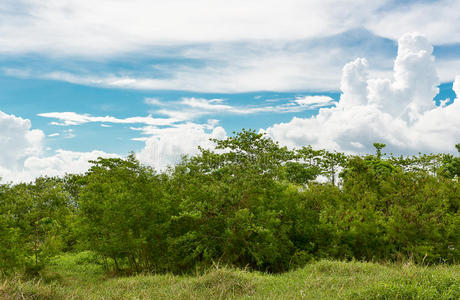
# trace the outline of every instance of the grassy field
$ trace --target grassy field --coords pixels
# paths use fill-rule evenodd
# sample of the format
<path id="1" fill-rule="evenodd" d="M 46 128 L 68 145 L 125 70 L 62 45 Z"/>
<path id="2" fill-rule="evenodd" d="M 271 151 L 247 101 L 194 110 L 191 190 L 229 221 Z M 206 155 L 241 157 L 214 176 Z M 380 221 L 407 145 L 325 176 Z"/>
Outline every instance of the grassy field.
<path id="1" fill-rule="evenodd" d="M 460 299 L 460 266 L 438 266 L 430 267 L 407 264 L 398 264 L 384 265 L 371 263 L 353 262 L 325 261 L 314 262 L 300 269 L 283 274 L 271 275 L 254 272 L 249 272 L 222 267 L 215 267 L 202 274 L 193 276 L 161 275 L 140 275 L 125 277 L 115 277 L 103 272 L 101 266 L 92 262 L 87 252 L 74 255 L 67 254 L 56 258 L 39 279 L 29 280 L 19 277 L 0 280 L 0 299 Z"/>

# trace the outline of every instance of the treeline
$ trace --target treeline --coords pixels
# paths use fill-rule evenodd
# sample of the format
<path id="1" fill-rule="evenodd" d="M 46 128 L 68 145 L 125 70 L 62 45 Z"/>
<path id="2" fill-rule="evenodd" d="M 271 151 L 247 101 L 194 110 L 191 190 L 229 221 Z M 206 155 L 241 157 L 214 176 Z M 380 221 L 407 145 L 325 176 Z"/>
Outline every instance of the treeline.
<path id="1" fill-rule="evenodd" d="M 70 174 L 60 178 L 39 178 L 30 184 L 0 185 L 0 270 L 7 273 L 16 270 L 39 271 L 54 255 L 67 251 L 92 250 L 106 267 L 121 270 L 183 273 L 218 263 L 272 272 L 282 272 L 320 258 L 390 261 L 409 259 L 419 263 L 458 263 L 460 258 L 460 158 L 449 154 L 436 154 L 401 157 L 382 154 L 383 144 L 375 143 L 376 155 L 356 156 L 305 147 L 293 150 L 282 147 L 264 135 L 244 130 L 224 140 L 215 140 L 215 150 L 200 149 L 200 154 L 193 157 L 184 157 L 180 163 L 161 173 L 139 163 L 133 154 L 124 159 L 99 159 L 92 162 L 92 167 L 83 175 Z"/>

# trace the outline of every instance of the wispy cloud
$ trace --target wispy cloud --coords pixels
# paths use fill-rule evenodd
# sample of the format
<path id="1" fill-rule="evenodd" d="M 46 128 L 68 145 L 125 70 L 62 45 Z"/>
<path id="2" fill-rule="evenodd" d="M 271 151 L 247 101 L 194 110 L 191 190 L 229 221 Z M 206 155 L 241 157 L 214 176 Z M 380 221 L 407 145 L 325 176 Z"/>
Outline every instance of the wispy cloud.
<path id="1" fill-rule="evenodd" d="M 370 1 L 366 0 L 341 1 L 335 0 L 284 0 L 253 0 L 249 3 L 245 0 L 197 0 L 192 2 L 180 0 L 170 0 L 165 2 L 144 0 L 121 1 L 101 0 L 95 2 L 88 0 L 69 0 L 57 3 L 38 0 L 5 0 L 0 7 L 0 17 L 2 21 L 0 32 L 3 42 L 0 51 L 9 53 L 26 52 L 39 52 L 47 54 L 97 56 L 118 55 L 156 45 L 169 45 L 250 40 L 300 40 L 335 34 L 361 26 L 370 29 L 378 34 L 395 39 L 405 32 L 423 29 L 430 39 L 439 43 L 460 42 L 460 22 L 457 16 L 460 6 L 459 2 L 454 0 L 428 1 L 413 1 L 401 3 L 391 0 Z M 431 15 L 436 10 L 436 19 Z"/>
<path id="2" fill-rule="evenodd" d="M 144 100 L 145 103 L 149 105 L 162 105 L 161 101 L 157 98 L 146 97 Z"/>
<path id="3" fill-rule="evenodd" d="M 64 130 L 63 133 L 64 133 L 63 137 L 66 139 L 71 139 L 76 137 L 76 136 L 73 129 L 66 129 L 68 130 Z"/>
<path id="4" fill-rule="evenodd" d="M 192 120 L 205 115 L 224 115 L 228 114 L 239 115 L 245 115 L 265 113 L 293 113 L 328 106 L 335 105 L 335 100 L 328 96 L 306 96 L 282 101 L 285 102 L 274 106 L 269 102 L 264 102 L 260 105 L 233 106 L 225 103 L 225 99 L 210 99 L 190 97 L 186 97 L 177 102 L 170 102 L 167 106 L 169 107 L 156 110 L 156 113 L 166 115 L 175 119 L 188 120 Z"/>
<path id="5" fill-rule="evenodd" d="M 300 97 L 296 98 L 295 103 L 299 104 L 301 106 L 305 106 L 309 108 L 313 108 L 326 106 L 331 105 L 335 103 L 335 100 L 328 96 L 303 96 L 305 97 Z"/>
<path id="6" fill-rule="evenodd" d="M 125 118 L 119 118 L 111 116 L 94 116 L 87 114 L 81 114 L 74 112 L 51 112 L 38 114 L 37 116 L 59 120 L 49 123 L 58 126 L 66 126 L 79 125 L 89 123 L 102 123 L 101 127 L 110 127 L 109 123 L 116 124 L 141 124 L 157 126 L 171 126 L 181 122 L 190 121 L 205 115 L 215 115 L 215 116 L 228 114 L 241 115 L 245 115 L 261 113 L 290 113 L 322 107 L 334 105 L 334 100 L 327 96 L 305 96 L 307 97 L 292 99 L 283 104 L 275 105 L 243 106 L 233 106 L 225 103 L 225 99 L 210 99 L 189 97 L 185 97 L 178 101 L 173 101 L 165 103 L 161 102 L 156 99 L 146 98 L 149 104 L 162 107 L 153 111 L 157 114 L 167 116 L 167 118 L 153 117 L 151 114 L 145 117 L 137 116 Z"/>
<path id="7" fill-rule="evenodd" d="M 140 117 L 118 118 L 111 116 L 105 116 L 101 117 L 97 116 L 92 116 L 88 114 L 80 114 L 73 112 L 51 112 L 47 113 L 41 113 L 37 116 L 48 118 L 56 119 L 61 122 L 51 122 L 52 125 L 65 126 L 75 125 L 79 125 L 87 123 L 95 123 L 93 122 L 102 123 L 127 124 L 132 124 L 139 123 L 149 125 L 170 125 L 179 121 L 179 120 L 171 118 L 155 118 L 150 115 L 144 117 Z"/>
<path id="8" fill-rule="evenodd" d="M 460 21 L 456 14 L 460 9 L 460 2 L 455 0 L 398 2 L 393 0 L 368 1 L 310 0 L 255 0 L 251 1 L 197 0 L 192 5 L 182 0 L 173 0 L 163 3 L 140 0 L 113 3 L 109 0 L 69 0 L 59 4 L 33 0 L 6 0 L 0 7 L 0 37 L 0 53 L 9 56 L 37 54 L 41 61 L 51 60 L 55 65 L 42 68 L 25 63 L 8 66 L 2 71 L 9 76 L 43 78 L 93 86 L 147 90 L 177 90 L 226 93 L 254 91 L 316 91 L 337 90 L 340 82 L 340 67 L 358 56 L 368 58 L 376 75 L 389 74 L 396 39 L 405 32 L 420 31 L 438 45 L 460 43 Z M 458 57 L 446 63 L 440 56 L 439 71 L 441 82 L 452 81 L 460 62 Z M 115 62 L 124 61 L 136 65 L 136 68 L 125 68 Z M 437 17 L 432 18 L 431 11 L 436 11 Z"/>
<path id="9" fill-rule="evenodd" d="M 336 33 L 357 26 L 367 19 L 366 15 L 375 15 L 382 1 L 313 1 L 291 0 L 284 1 L 272 0 L 254 0 L 249 4 L 244 0 L 227 1 L 223 0 L 197 0 L 192 3 L 180 0 L 172 0 L 165 2 L 143 0 L 123 1 L 100 0 L 96 2 L 87 0 L 69 0 L 61 3 L 45 2 L 38 0 L 3 1 L 0 13 L 3 25 L 0 29 L 0 34 L 4 43 L 0 49 L 4 52 L 29 52 L 56 53 L 63 55 L 103 56 L 124 53 L 154 45 L 175 45 L 179 44 L 224 41 L 283 39 L 301 39 Z M 22 13 L 11 13 L 15 11 Z"/>

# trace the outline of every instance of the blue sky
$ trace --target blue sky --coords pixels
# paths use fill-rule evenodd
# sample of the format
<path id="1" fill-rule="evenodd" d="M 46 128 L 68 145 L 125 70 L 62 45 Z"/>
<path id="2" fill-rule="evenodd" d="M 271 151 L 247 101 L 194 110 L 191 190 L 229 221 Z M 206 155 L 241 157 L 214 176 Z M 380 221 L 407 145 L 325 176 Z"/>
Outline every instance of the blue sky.
<path id="1" fill-rule="evenodd" d="M 0 155 L 0 176 L 6 181 L 28 180 L 40 175 L 60 175 L 66 172 L 83 172 L 88 166 L 87 160 L 100 155 L 115 156 L 135 152 L 141 161 L 159 168 L 175 163 L 182 154 L 194 154 L 198 145 L 211 147 L 209 137 L 222 138 L 246 127 L 264 131 L 282 144 L 294 147 L 309 145 L 354 153 L 372 152 L 372 141 L 387 142 L 389 151 L 404 154 L 422 152 L 453 152 L 455 142 L 460 142 L 457 91 L 460 80 L 460 22 L 456 12 L 460 11 L 460 1 L 274 1 L 190 1 L 174 0 L 169 2 L 136 0 L 131 2 L 69 0 L 63 1 L 5 0 L 0 5 L 0 140 L 4 153 Z"/>
<path id="2" fill-rule="evenodd" d="M 2 76 L 0 80 L 0 100 L 2 104 L 2 111 L 32 120 L 33 128 L 39 128 L 47 135 L 59 133 L 58 137 L 47 139 L 47 146 L 53 149 L 60 148 L 70 149 L 74 151 L 90 151 L 96 148 L 108 152 L 126 154 L 130 151 L 139 151 L 143 146 L 143 142 L 131 141 L 131 138 L 143 136 L 135 131 L 129 129 L 133 124 L 116 124 L 106 123 L 112 127 L 101 127 L 104 122 L 79 125 L 67 127 L 52 125 L 50 118 L 42 117 L 38 114 L 50 112 L 65 112 L 69 111 L 81 114 L 90 114 L 94 116 L 103 116 L 110 115 L 119 118 L 126 118 L 135 116 L 160 115 L 155 112 L 156 107 L 146 103 L 146 99 L 154 98 L 168 106 L 180 108 L 173 104 L 184 97 L 191 97 L 209 99 L 224 99 L 226 103 L 234 106 L 265 107 L 269 105 L 283 104 L 305 95 L 326 95 L 337 101 L 340 93 L 336 91 L 318 93 L 305 91 L 293 92 L 253 92 L 228 94 L 204 93 L 181 91 L 146 91 L 140 90 L 104 88 L 80 85 L 50 80 L 28 79 L 21 79 Z M 250 116 L 237 114 L 217 113 L 210 116 L 197 117 L 194 121 L 205 124 L 210 117 L 219 119 L 219 124 L 229 132 L 241 130 L 243 128 L 266 128 L 274 123 L 287 122 L 295 116 L 300 117 L 308 117 L 317 113 L 318 108 L 292 112 L 263 112 L 251 114 Z M 68 138 L 65 132 L 72 128 L 74 137 Z"/>

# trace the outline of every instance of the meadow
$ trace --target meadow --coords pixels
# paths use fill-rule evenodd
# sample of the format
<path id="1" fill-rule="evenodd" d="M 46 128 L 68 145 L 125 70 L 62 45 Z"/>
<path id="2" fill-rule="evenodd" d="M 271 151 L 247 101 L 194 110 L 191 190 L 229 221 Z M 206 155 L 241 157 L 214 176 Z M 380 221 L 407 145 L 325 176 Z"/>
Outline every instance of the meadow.
<path id="1" fill-rule="evenodd" d="M 451 266 L 443 265 L 429 266 L 415 265 L 411 262 L 382 264 L 352 261 L 347 262 L 324 260 L 310 263 L 301 268 L 280 274 L 268 274 L 215 265 L 204 271 L 188 275 L 156 274 L 119 275 L 106 273 L 101 265 L 94 262 L 90 252 L 83 252 L 76 254 L 65 254 L 54 258 L 40 277 L 29 279 L 23 277 L 5 278 L 0 281 L 0 298 L 5 299 L 460 299 L 460 265 Z"/>

